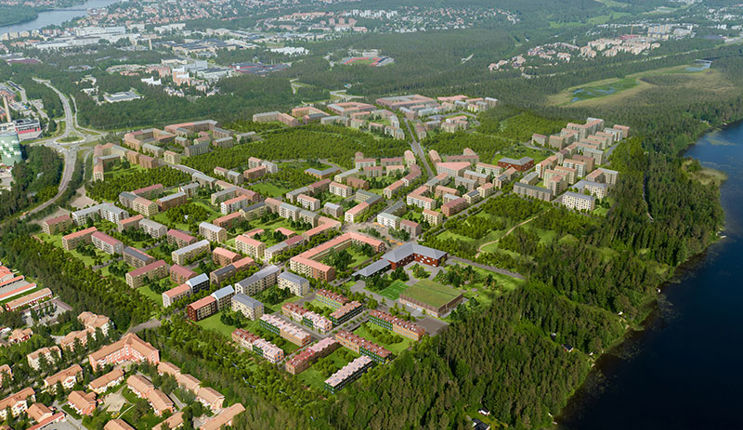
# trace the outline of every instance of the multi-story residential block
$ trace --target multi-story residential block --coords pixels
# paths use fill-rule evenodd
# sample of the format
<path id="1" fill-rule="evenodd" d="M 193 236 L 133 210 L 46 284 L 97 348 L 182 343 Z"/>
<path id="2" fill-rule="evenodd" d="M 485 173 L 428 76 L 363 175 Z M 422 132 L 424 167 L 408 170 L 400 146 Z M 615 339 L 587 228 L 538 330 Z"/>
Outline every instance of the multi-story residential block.
<path id="1" fill-rule="evenodd" d="M 340 251 L 345 249 L 354 243 L 370 245 L 375 252 L 381 252 L 384 248 L 384 242 L 355 232 L 348 232 L 326 242 L 302 253 L 290 259 L 290 268 L 294 271 L 306 276 L 329 281 L 335 278 L 335 269 L 321 262 L 320 261 L 333 251 Z"/>
<path id="2" fill-rule="evenodd" d="M 321 333 L 328 333 L 333 327 L 333 323 L 327 318 L 314 312 L 308 310 L 294 303 L 287 303 L 283 305 L 281 310 L 284 315 L 299 323 L 316 330 Z"/>
<path id="3" fill-rule="evenodd" d="M 225 400 L 225 396 L 212 388 L 208 387 L 201 387 L 198 391 L 196 396 L 196 400 L 197 400 L 214 413 L 215 413 L 222 409 Z"/>
<path id="4" fill-rule="evenodd" d="M 320 209 L 321 203 L 319 199 L 303 194 L 297 195 L 297 203 L 305 209 L 312 210 L 310 211 L 315 211 Z"/>
<path id="5" fill-rule="evenodd" d="M 403 230 L 409 234 L 412 239 L 420 235 L 422 231 L 422 228 L 420 224 L 411 220 L 401 219 L 400 222 L 399 229 Z"/>
<path id="6" fill-rule="evenodd" d="M 36 401 L 34 389 L 30 387 L 26 387 L 18 392 L 14 393 L 0 401 L 0 419 L 7 420 L 7 411 L 10 410 L 11 415 L 15 417 L 19 416 L 27 411 L 27 403 Z"/>
<path id="7" fill-rule="evenodd" d="M 316 293 L 316 298 L 319 302 L 336 310 L 346 304 L 350 302 L 346 297 L 340 294 L 327 290 L 323 289 L 319 289 Z"/>
<path id="8" fill-rule="evenodd" d="M 144 219 L 144 215 L 139 214 L 122 220 L 117 223 L 117 231 L 122 232 L 128 229 L 133 228 L 139 228 L 140 222 Z"/>
<path id="9" fill-rule="evenodd" d="M 118 341 L 114 343 L 103 347 L 97 351 L 89 354 L 88 358 L 91 366 L 94 371 L 106 365 L 113 365 L 130 362 L 140 362 L 147 361 L 152 364 L 156 365 L 159 361 L 159 351 L 150 344 L 142 340 L 135 333 L 127 333 Z"/>
<path id="10" fill-rule="evenodd" d="M 216 247 L 212 252 L 212 260 L 216 265 L 220 267 L 225 266 L 239 260 L 241 257 L 240 255 L 234 252 L 224 248 L 220 247 Z"/>
<path id="11" fill-rule="evenodd" d="M 194 277 L 197 276 L 197 273 L 186 267 L 175 264 L 169 268 L 170 277 L 171 281 L 177 284 L 181 284 Z"/>
<path id="12" fill-rule="evenodd" d="M 263 259 L 264 255 L 265 248 L 265 244 L 262 242 L 252 238 L 244 235 L 240 235 L 235 238 L 235 246 L 239 252 L 252 257 L 255 259 Z"/>
<path id="13" fill-rule="evenodd" d="M 184 283 L 162 293 L 162 299 L 163 307 L 167 308 L 179 300 L 192 294 L 192 290 L 188 285 Z"/>
<path id="14" fill-rule="evenodd" d="M 541 187 L 520 183 L 515 183 L 513 188 L 513 192 L 518 195 L 537 199 L 549 202 L 553 199 L 554 194 L 548 189 Z"/>
<path id="15" fill-rule="evenodd" d="M 214 297 L 210 295 L 188 305 L 186 309 L 188 318 L 194 321 L 199 321 L 212 315 L 217 312 L 217 301 Z"/>
<path id="16" fill-rule="evenodd" d="M 337 218 L 344 218 L 344 211 L 342 206 L 331 202 L 326 202 L 323 208 L 323 213 L 330 216 Z"/>
<path id="17" fill-rule="evenodd" d="M 240 209 L 244 209 L 250 206 L 251 201 L 246 195 L 241 195 L 225 201 L 220 204 L 220 209 L 222 214 L 228 214 L 239 211 Z"/>
<path id="18" fill-rule="evenodd" d="M 125 210 L 118 207 L 110 203 L 102 203 L 97 206 L 101 218 L 106 220 L 115 224 L 124 219 L 129 218 L 129 213 Z"/>
<path id="19" fill-rule="evenodd" d="M 64 249 L 68 251 L 72 250 L 83 244 L 92 243 L 92 237 L 93 233 L 97 232 L 97 227 L 91 227 L 75 232 L 71 233 L 62 237 L 62 244 Z"/>
<path id="20" fill-rule="evenodd" d="M 442 224 L 444 216 L 441 212 L 428 209 L 423 209 L 423 215 L 424 219 L 428 224 L 432 226 Z"/>
<path id="21" fill-rule="evenodd" d="M 167 264 L 164 260 L 159 260 L 134 270 L 126 274 L 126 283 L 132 288 L 137 288 L 141 286 L 149 279 L 158 280 L 168 276 L 168 270 L 169 268 Z"/>
<path id="22" fill-rule="evenodd" d="M 200 291 L 209 287 L 209 277 L 205 274 L 202 274 L 190 279 L 185 282 L 191 289 L 194 294 Z"/>
<path id="23" fill-rule="evenodd" d="M 283 290 L 288 288 L 292 294 L 302 297 L 309 294 L 310 286 L 309 280 L 290 272 L 282 272 L 278 277 L 278 288 Z"/>
<path id="24" fill-rule="evenodd" d="M 325 380 L 325 386 L 331 393 L 335 393 L 350 383 L 356 380 L 374 365 L 374 361 L 366 355 L 363 355 L 355 359 Z"/>
<path id="25" fill-rule="evenodd" d="M 169 244 L 175 244 L 179 247 L 184 247 L 191 244 L 196 242 L 197 240 L 196 238 L 181 231 L 173 229 L 171 229 L 166 233 L 166 237 Z"/>
<path id="26" fill-rule="evenodd" d="M 122 252 L 125 262 L 130 265 L 136 268 L 140 268 L 154 262 L 155 260 L 153 257 L 136 248 L 129 247 L 125 247 Z"/>
<path id="27" fill-rule="evenodd" d="M 164 212 L 171 208 L 179 206 L 184 204 L 187 202 L 188 198 L 185 192 L 180 191 L 175 193 L 162 197 L 156 200 L 159 210 Z"/>
<path id="28" fill-rule="evenodd" d="M 247 319 L 254 320 L 259 318 L 263 315 L 264 307 L 260 301 L 241 293 L 236 293 L 232 298 L 232 310 L 243 314 Z"/>
<path id="29" fill-rule="evenodd" d="M 328 355 L 337 349 L 340 345 L 336 340 L 331 337 L 327 337 L 322 339 L 316 343 L 311 345 L 305 349 L 296 354 L 285 363 L 285 370 L 294 376 L 302 372 L 308 368 L 319 359 Z"/>
<path id="30" fill-rule="evenodd" d="M 43 380 L 43 390 L 53 393 L 56 393 L 58 383 L 61 384 L 64 389 L 69 390 L 74 386 L 78 379 L 78 377 L 82 375 L 82 370 L 81 366 L 77 364 L 73 364 L 73 365 L 56 373 L 48 377 Z"/>
<path id="31" fill-rule="evenodd" d="M 457 198 L 446 203 L 442 205 L 441 211 L 444 215 L 448 217 L 452 216 L 466 208 L 468 205 L 467 200 L 463 198 Z"/>
<path id="32" fill-rule="evenodd" d="M 341 306 L 329 315 L 330 319 L 334 325 L 340 325 L 351 319 L 363 311 L 363 306 L 360 302 L 356 301 L 352 301 Z"/>
<path id="33" fill-rule="evenodd" d="M 291 342 L 301 347 L 307 345 L 311 340 L 311 336 L 309 333 L 295 325 L 273 315 L 265 314 L 259 319 L 261 327 L 273 333 L 278 335 Z"/>
<path id="34" fill-rule="evenodd" d="M 46 218 L 42 223 L 42 228 L 43 232 L 49 235 L 56 234 L 60 232 L 63 232 L 70 228 L 73 224 L 72 218 L 68 215 L 61 215 L 61 216 Z"/>
<path id="35" fill-rule="evenodd" d="M 132 202 L 132 209 L 137 212 L 142 214 L 147 217 L 151 217 L 159 212 L 159 208 L 157 204 L 152 201 L 142 197 L 136 197 Z"/>
<path id="36" fill-rule="evenodd" d="M 565 207 L 579 211 L 591 211 L 595 209 L 595 202 L 596 198 L 592 195 L 586 195 L 569 191 L 561 196 L 561 202 Z"/>
<path id="37" fill-rule="evenodd" d="M 89 383 L 88 388 L 94 393 L 100 395 L 104 393 L 108 390 L 118 385 L 123 381 L 124 377 L 124 373 L 122 369 L 117 367 L 111 371 L 95 379 Z"/>
<path id="38" fill-rule="evenodd" d="M 40 370 L 40 365 L 42 357 L 44 357 L 44 360 L 49 364 L 53 364 L 57 362 L 61 357 L 61 349 L 57 346 L 53 346 L 49 347 L 43 347 L 32 352 L 27 355 L 27 361 L 30 367 L 34 370 Z"/>
<path id="39" fill-rule="evenodd" d="M 209 253 L 210 249 L 210 245 L 209 241 L 205 239 L 171 252 L 171 257 L 174 263 L 182 266 L 186 266 L 201 256 Z"/>
<path id="40" fill-rule="evenodd" d="M 276 284 L 277 282 L 278 275 L 281 270 L 278 266 L 273 265 L 269 265 L 247 278 L 234 284 L 235 292 L 249 295 L 253 295 L 270 287 Z"/>
<path id="41" fill-rule="evenodd" d="M 75 390 L 70 393 L 67 398 L 67 404 L 80 415 L 85 416 L 92 415 L 97 406 L 96 397 L 96 392 L 87 393 L 79 390 Z"/>
<path id="42" fill-rule="evenodd" d="M 386 363 L 391 357 L 391 352 L 380 346 L 347 330 L 340 330 L 335 335 L 335 339 L 343 346 L 357 353 L 367 356 L 378 363 Z"/>
<path id="43" fill-rule="evenodd" d="M 99 231 L 92 232 L 91 238 L 93 245 L 97 248 L 111 255 L 119 254 L 119 255 L 123 253 L 124 246 L 122 242 L 106 234 Z"/>
<path id="44" fill-rule="evenodd" d="M 235 294 L 235 289 L 231 286 L 227 286 L 217 290 L 210 295 L 216 300 L 217 311 L 227 308 L 231 307 L 231 303 L 232 299 Z"/>
<path id="45" fill-rule="evenodd" d="M 422 327 L 412 322 L 403 320 L 387 313 L 374 309 L 369 311 L 369 321 L 379 326 L 416 341 L 419 341 L 425 333 L 425 329 Z"/>
<path id="46" fill-rule="evenodd" d="M 44 288 L 34 292 L 13 300 L 6 302 L 4 306 L 6 310 L 10 312 L 30 306 L 32 306 L 38 303 L 48 299 L 52 297 L 52 291 L 48 288 Z"/>
<path id="47" fill-rule="evenodd" d="M 212 222 L 215 226 L 227 229 L 229 229 L 236 223 L 243 219 L 243 215 L 240 211 L 222 216 L 213 220 Z"/>
<path id="48" fill-rule="evenodd" d="M 199 234 L 203 236 L 207 240 L 210 242 L 215 242 L 222 243 L 227 240 L 227 232 L 224 228 L 218 227 L 214 225 L 207 222 L 203 222 L 199 224 Z"/>
<path id="49" fill-rule="evenodd" d="M 337 182 L 331 182 L 329 185 L 329 189 L 330 193 L 341 197 L 346 198 L 350 197 L 353 193 L 353 188 L 347 185 L 342 184 Z"/>

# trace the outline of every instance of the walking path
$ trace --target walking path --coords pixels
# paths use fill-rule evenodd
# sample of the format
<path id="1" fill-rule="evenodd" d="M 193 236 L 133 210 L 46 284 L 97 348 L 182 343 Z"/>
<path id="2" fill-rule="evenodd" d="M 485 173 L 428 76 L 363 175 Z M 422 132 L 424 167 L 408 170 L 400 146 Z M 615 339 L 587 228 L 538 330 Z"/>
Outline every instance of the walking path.
<path id="1" fill-rule="evenodd" d="M 450 256 L 449 259 L 451 261 L 455 261 L 470 265 L 486 270 L 498 273 L 515 278 L 524 280 L 525 278 L 523 275 L 493 266 L 491 266 L 475 262 L 459 257 L 454 256 Z"/>
<path id="2" fill-rule="evenodd" d="M 511 228 L 502 236 L 500 238 L 483 244 L 478 247 L 478 251 L 474 258 L 476 258 L 482 253 L 484 248 L 489 245 L 497 243 L 502 239 L 507 236 L 517 228 L 526 224 L 538 217 L 541 213 L 520 223 L 515 225 Z"/>

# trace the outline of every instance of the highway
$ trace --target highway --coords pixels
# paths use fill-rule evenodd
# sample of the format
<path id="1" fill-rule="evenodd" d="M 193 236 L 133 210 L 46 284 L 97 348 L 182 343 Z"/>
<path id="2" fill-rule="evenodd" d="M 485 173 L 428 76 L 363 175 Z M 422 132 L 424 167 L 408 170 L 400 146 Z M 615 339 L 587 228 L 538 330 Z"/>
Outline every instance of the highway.
<path id="1" fill-rule="evenodd" d="M 407 118 L 404 120 L 409 133 L 410 133 L 411 137 L 411 147 L 413 151 L 421 160 L 425 168 L 427 175 L 429 179 L 435 176 L 428 162 L 425 154 L 420 144 L 417 140 L 416 136 Z"/>
<path id="2" fill-rule="evenodd" d="M 21 216 L 22 219 L 31 214 L 42 211 L 52 205 L 66 191 L 72 178 L 74 172 L 80 145 L 91 142 L 96 140 L 99 136 L 93 132 L 79 128 L 77 121 L 77 115 L 76 111 L 73 112 L 69 98 L 55 87 L 48 81 L 34 78 L 35 81 L 45 85 L 54 91 L 58 96 L 63 106 L 65 117 L 65 127 L 61 135 L 41 140 L 31 145 L 43 145 L 51 148 L 58 152 L 64 159 L 64 167 L 57 194 L 54 197 L 29 211 Z M 82 139 L 74 142 L 62 142 L 65 138 L 76 135 L 82 137 Z"/>

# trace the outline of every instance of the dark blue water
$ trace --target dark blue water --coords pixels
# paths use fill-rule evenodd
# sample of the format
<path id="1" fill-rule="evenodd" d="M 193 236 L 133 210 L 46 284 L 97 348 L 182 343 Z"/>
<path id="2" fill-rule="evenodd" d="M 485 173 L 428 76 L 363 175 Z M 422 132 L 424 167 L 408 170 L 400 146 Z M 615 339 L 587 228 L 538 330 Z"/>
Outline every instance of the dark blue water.
<path id="1" fill-rule="evenodd" d="M 4 26 L 0 27 L 0 34 L 11 32 L 15 32 L 37 30 L 50 25 L 60 25 L 67 21 L 87 15 L 87 9 L 96 8 L 104 8 L 120 0 L 88 0 L 83 3 L 67 8 L 61 8 L 38 13 L 37 19 L 13 25 Z"/>
<path id="2" fill-rule="evenodd" d="M 704 429 L 743 429 L 742 403 L 743 399 L 743 282 L 743 154 L 743 123 L 725 130 L 708 134 L 686 153 L 700 160 L 703 165 L 727 172 L 728 180 L 721 188 L 721 201 L 726 213 L 726 238 L 711 246 L 705 254 L 699 256 L 679 270 L 678 282 L 665 286 L 656 315 L 649 322 L 647 330 L 632 337 L 619 351 L 602 358 L 586 384 L 576 395 L 560 420 L 562 428 L 574 430 L 653 429 L 695 430 Z"/>

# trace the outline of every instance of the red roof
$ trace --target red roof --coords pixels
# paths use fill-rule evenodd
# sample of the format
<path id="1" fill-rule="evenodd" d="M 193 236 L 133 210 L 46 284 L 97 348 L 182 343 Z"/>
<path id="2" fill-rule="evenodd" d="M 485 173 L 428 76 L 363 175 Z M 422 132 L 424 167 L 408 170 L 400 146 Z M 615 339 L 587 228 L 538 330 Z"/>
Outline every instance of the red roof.
<path id="1" fill-rule="evenodd" d="M 154 262 L 140 268 L 134 270 L 128 273 L 133 277 L 140 276 L 158 268 L 163 266 L 167 266 L 167 263 L 163 260 L 159 260 Z"/>

